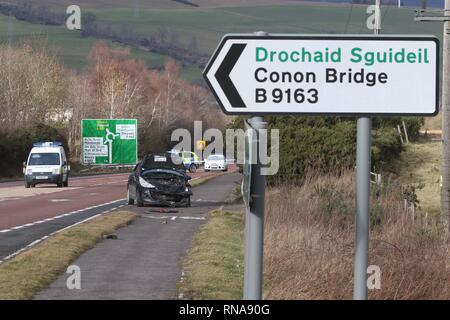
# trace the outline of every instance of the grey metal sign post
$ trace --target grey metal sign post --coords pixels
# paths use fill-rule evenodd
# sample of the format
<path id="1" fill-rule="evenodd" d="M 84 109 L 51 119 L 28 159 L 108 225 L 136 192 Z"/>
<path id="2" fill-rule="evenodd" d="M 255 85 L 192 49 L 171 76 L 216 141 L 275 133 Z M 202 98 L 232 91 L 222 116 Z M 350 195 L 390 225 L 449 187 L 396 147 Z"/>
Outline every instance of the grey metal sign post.
<path id="1" fill-rule="evenodd" d="M 250 185 L 249 207 L 246 211 L 245 222 L 245 246 L 244 269 L 244 300 L 260 300 L 262 296 L 263 254 L 264 236 L 264 213 L 265 191 L 265 177 L 261 173 L 261 165 L 259 153 L 259 140 L 261 136 L 260 129 L 266 129 L 267 125 L 264 121 L 262 117 L 253 117 L 248 122 L 249 126 L 255 131 L 252 137 L 252 148 L 256 148 L 256 155 L 256 159 L 250 163 L 251 167 Z"/>
<path id="2" fill-rule="evenodd" d="M 370 184 L 371 150 L 371 119 L 366 117 L 357 119 L 357 157 L 356 161 L 357 165 L 356 174 L 356 218 L 355 225 L 356 229 L 355 236 L 354 280 L 354 300 L 367 300 L 367 278 L 368 256 L 369 232 L 370 200 Z"/>

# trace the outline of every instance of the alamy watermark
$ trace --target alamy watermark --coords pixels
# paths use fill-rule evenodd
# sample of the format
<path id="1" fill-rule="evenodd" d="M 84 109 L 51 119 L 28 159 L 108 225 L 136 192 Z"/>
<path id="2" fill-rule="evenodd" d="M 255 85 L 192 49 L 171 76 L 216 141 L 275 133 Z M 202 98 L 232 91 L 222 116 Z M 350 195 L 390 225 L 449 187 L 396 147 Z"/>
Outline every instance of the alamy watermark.
<path id="1" fill-rule="evenodd" d="M 379 266 L 375 265 L 370 265 L 367 269 L 367 274 L 369 275 L 367 279 L 367 288 L 370 290 L 380 290 L 381 288 L 381 270 Z"/>
<path id="2" fill-rule="evenodd" d="M 77 5 L 71 5 L 67 7 L 66 11 L 67 15 L 69 15 L 66 21 L 66 25 L 67 29 L 72 30 L 81 30 L 81 8 Z"/>
<path id="3" fill-rule="evenodd" d="M 263 129 L 259 130 L 251 129 L 245 131 L 242 129 L 225 129 L 225 137 L 221 130 L 213 128 L 203 132 L 202 121 L 194 121 L 194 136 L 193 138 L 190 131 L 186 129 L 178 129 L 174 130 L 171 136 L 171 142 L 179 142 L 173 149 L 178 152 L 191 151 L 193 142 L 203 140 L 209 142 L 204 150 L 194 150 L 201 161 L 210 155 L 215 154 L 222 154 L 229 160 L 233 159 L 236 164 L 243 165 L 247 163 L 252 164 L 256 164 L 258 160 L 262 166 L 261 174 L 266 176 L 278 174 L 279 166 L 279 129 L 270 129 L 270 156 L 269 152 L 268 129 Z"/>
<path id="4" fill-rule="evenodd" d="M 66 273 L 71 275 L 67 278 L 66 283 L 66 285 L 67 289 L 72 290 L 80 290 L 81 288 L 81 270 L 79 266 L 75 265 L 70 265 L 67 269 Z"/>
<path id="5" fill-rule="evenodd" d="M 366 21 L 366 25 L 369 30 L 377 30 L 381 29 L 381 10 L 379 6 L 375 5 L 369 5 L 366 11 L 369 16 L 368 17 Z"/>

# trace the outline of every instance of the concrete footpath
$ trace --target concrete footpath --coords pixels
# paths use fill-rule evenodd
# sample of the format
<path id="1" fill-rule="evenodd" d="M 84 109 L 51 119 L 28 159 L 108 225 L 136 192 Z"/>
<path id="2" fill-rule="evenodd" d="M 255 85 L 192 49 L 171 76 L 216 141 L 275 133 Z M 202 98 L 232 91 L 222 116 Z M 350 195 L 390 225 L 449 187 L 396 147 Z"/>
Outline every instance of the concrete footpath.
<path id="1" fill-rule="evenodd" d="M 193 189 L 192 208 L 175 208 L 178 213 L 149 213 L 150 207 L 139 208 L 128 206 L 122 209 L 136 212 L 142 216 L 132 224 L 117 231 L 118 239 L 104 240 L 95 247 L 81 255 L 73 264 L 79 266 L 81 271 L 81 290 L 68 290 L 66 283 L 71 274 L 63 274 L 47 289 L 36 295 L 34 299 L 177 299 L 177 284 L 181 277 L 183 259 L 198 228 L 204 223 L 208 212 L 224 206 L 224 202 L 229 196 L 231 192 L 241 180 L 241 176 L 235 172 L 214 179 Z"/>

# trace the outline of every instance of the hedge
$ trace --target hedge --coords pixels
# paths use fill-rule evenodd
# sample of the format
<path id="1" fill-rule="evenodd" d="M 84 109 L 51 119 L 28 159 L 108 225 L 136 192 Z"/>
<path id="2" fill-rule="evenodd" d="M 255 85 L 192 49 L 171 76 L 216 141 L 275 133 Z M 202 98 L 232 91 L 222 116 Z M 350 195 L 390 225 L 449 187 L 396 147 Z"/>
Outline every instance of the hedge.
<path id="1" fill-rule="evenodd" d="M 308 174 L 338 173 L 355 166 L 356 158 L 356 119 L 349 118 L 327 117 L 272 116 L 264 117 L 268 124 L 269 129 L 280 129 L 280 167 L 277 175 L 267 177 L 268 184 L 287 183 L 301 183 Z M 372 134 L 372 169 L 380 170 L 394 159 L 398 158 L 403 149 L 400 138 L 396 130 L 396 126 L 404 121 L 412 141 L 419 136 L 419 130 L 424 121 L 419 118 L 374 118 Z M 235 129 L 244 127 L 244 117 L 236 117 L 229 127 Z"/>

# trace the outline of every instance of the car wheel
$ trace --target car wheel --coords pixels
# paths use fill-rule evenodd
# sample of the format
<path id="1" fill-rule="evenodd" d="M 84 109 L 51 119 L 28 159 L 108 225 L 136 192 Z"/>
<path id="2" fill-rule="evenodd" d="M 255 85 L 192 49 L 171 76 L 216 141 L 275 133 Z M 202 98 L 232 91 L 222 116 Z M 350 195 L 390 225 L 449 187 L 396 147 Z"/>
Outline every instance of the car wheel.
<path id="1" fill-rule="evenodd" d="M 136 192 L 136 198 L 135 203 L 137 207 L 142 207 L 144 206 L 141 196 L 140 192 L 137 189 Z"/>
<path id="2" fill-rule="evenodd" d="M 195 164 L 191 164 L 189 168 L 189 170 L 191 173 L 195 173 L 197 170 L 197 166 Z"/>
<path id="3" fill-rule="evenodd" d="M 62 182 L 58 182 L 57 185 L 58 188 L 62 188 L 63 187 L 63 183 Z"/>
<path id="4" fill-rule="evenodd" d="M 133 205 L 134 203 L 134 198 L 133 200 L 130 196 L 129 188 L 127 188 L 127 204 L 129 205 Z"/>

